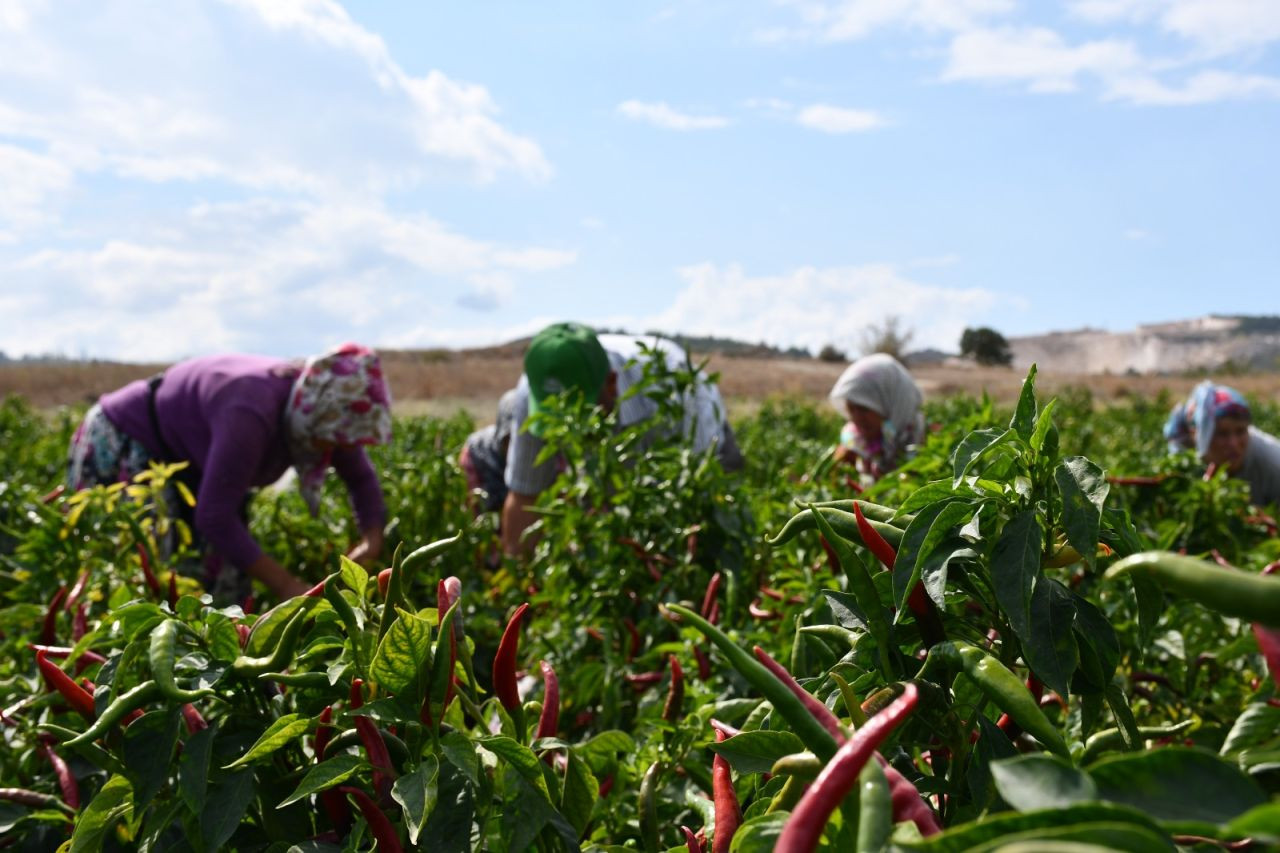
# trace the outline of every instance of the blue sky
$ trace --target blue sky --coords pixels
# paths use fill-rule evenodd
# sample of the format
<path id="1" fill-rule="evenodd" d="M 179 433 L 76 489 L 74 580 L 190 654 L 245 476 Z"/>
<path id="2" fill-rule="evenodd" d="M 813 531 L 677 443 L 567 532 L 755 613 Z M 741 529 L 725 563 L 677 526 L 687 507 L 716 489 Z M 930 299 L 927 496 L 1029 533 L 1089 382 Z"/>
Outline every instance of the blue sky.
<path id="1" fill-rule="evenodd" d="M 1280 3 L 1275 0 L 844 0 L 438 3 L 239 0 L 153 4 L 0 0 L 0 350 L 150 361 L 232 349 L 296 357 L 348 339 L 386 347 L 472 346 L 505 341 L 559 319 L 856 351 L 866 328 L 897 315 L 917 346 L 954 350 L 965 326 L 989 325 L 1010 336 L 1085 327 L 1117 330 L 1211 313 L 1275 313 L 1280 234 L 1274 210 L 1280 194 Z"/>

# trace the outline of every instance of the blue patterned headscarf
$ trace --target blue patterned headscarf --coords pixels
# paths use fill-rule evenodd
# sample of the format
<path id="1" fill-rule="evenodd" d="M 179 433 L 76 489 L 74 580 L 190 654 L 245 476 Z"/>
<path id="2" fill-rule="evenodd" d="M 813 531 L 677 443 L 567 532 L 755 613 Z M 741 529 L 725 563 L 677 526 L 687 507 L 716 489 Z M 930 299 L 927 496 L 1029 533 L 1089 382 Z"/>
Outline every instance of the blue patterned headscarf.
<path id="1" fill-rule="evenodd" d="M 1201 458 L 1207 455 L 1217 421 L 1220 417 L 1227 416 L 1250 420 L 1251 416 L 1248 404 L 1240 393 L 1232 388 L 1206 381 L 1195 387 L 1186 401 L 1173 409 L 1164 427 L 1164 434 L 1171 452 L 1194 448 Z"/>

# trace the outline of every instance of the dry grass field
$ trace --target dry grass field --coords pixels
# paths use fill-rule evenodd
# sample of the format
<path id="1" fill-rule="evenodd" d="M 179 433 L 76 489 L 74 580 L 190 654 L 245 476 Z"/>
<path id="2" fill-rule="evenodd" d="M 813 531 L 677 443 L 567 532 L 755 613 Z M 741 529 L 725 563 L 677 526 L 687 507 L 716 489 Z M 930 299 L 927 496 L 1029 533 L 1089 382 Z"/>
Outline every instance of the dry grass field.
<path id="1" fill-rule="evenodd" d="M 408 414 L 450 414 L 463 407 L 483 423 L 492 417 L 499 395 L 514 384 L 521 370 L 521 351 L 516 345 L 490 349 L 465 351 L 385 351 L 384 362 L 398 411 Z M 749 412 L 770 396 L 789 395 L 821 402 L 844 366 L 812 360 L 710 356 L 709 368 L 719 373 L 722 390 L 734 413 Z M 0 397 L 19 393 L 41 409 L 83 404 L 131 380 L 151 375 L 163 366 L 93 362 L 57 364 L 13 364 L 0 366 Z M 1151 398 L 1164 390 L 1175 396 L 1184 394 L 1199 380 L 1194 377 L 1171 376 L 1089 375 L 1043 371 L 1036 385 L 1044 398 L 1066 387 L 1088 387 L 1100 402 L 1119 401 L 1133 395 Z M 933 366 L 913 371 L 927 397 L 988 394 L 1006 404 L 1015 400 L 1024 374 L 1017 369 Z M 1221 380 L 1263 399 L 1280 400 L 1280 373 L 1227 376 Z"/>

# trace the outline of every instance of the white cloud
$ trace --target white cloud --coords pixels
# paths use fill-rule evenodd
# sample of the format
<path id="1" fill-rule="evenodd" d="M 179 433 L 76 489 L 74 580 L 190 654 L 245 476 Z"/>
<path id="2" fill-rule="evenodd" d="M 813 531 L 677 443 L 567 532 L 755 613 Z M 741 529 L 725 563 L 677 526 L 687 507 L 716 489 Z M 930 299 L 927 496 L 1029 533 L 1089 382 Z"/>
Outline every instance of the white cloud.
<path id="1" fill-rule="evenodd" d="M 895 266 L 886 264 L 825 268 L 803 267 L 776 275 L 751 275 L 737 265 L 721 266 L 704 262 L 678 270 L 686 285 L 667 309 L 645 317 L 609 318 L 628 327 L 689 333 L 723 335 L 750 341 L 763 341 L 782 346 L 804 346 L 815 350 L 826 343 L 855 346 L 863 329 L 890 316 L 900 316 L 913 333 L 913 345 L 955 351 L 962 329 L 982 319 L 1000 300 L 994 293 L 980 288 L 956 289 L 927 284 L 904 276 Z"/>
<path id="2" fill-rule="evenodd" d="M 729 124 L 729 119 L 718 116 L 697 116 L 679 112 L 664 102 L 644 102 L 636 100 L 629 100 L 618 104 L 617 112 L 628 119 L 645 122 L 663 128 L 682 131 L 702 130 L 723 128 Z"/>
<path id="3" fill-rule="evenodd" d="M 825 104 L 815 104 L 801 109 L 796 116 L 797 123 L 805 127 L 833 134 L 840 134 L 869 131 L 883 127 L 887 124 L 886 120 L 875 112 L 838 107 Z"/>
<path id="4" fill-rule="evenodd" d="M 1173 0 L 1160 20 L 1165 29 L 1197 43 L 1212 52 L 1224 54 L 1266 45 L 1280 39 L 1280 4 L 1272 0 Z"/>
<path id="5" fill-rule="evenodd" d="M 1172 87 L 1152 77 L 1123 78 L 1111 82 L 1106 95 L 1111 99 L 1128 101 L 1142 105 L 1173 106 L 1196 105 L 1231 100 L 1264 99 L 1280 99 L 1280 78 L 1255 75 L 1244 75 L 1218 71 L 1205 71 L 1193 75 L 1180 87 Z"/>
<path id="6" fill-rule="evenodd" d="M 506 172 L 540 182 L 552 171 L 537 143 L 500 125 L 494 100 L 484 86 L 452 80 L 438 71 L 412 76 L 395 61 L 381 38 L 357 25 L 333 0 L 235 0 L 220 4 L 177 0 L 162 5 L 91 4 L 70 15 L 57 13 L 51 6 L 6 7 L 0 17 L 0 135 L 24 141 L 79 172 L 107 173 L 154 182 L 219 180 L 246 187 L 333 196 L 365 195 L 413 185 L 440 173 L 489 181 Z"/>
<path id="7" fill-rule="evenodd" d="M 1123 233 L 1124 238 L 1131 241 L 1140 242 L 1145 241 L 1150 239 L 1152 235 L 1149 231 L 1143 228 L 1133 227 L 1125 230 Z"/>
<path id="8" fill-rule="evenodd" d="M 1078 46 L 1068 46 L 1056 32 L 1042 28 L 1017 29 L 1005 28 L 997 30 L 974 30 L 957 36 L 951 43 L 948 65 L 942 75 L 944 80 L 983 80 L 1025 82 L 1031 90 L 1039 92 L 1058 92 L 1075 90 L 1080 76 L 1086 74 L 1109 77 L 1139 69 L 1143 64 L 1135 48 L 1127 42 L 1110 40 L 1089 42 Z"/>
<path id="9" fill-rule="evenodd" d="M 838 0 L 834 2 L 816 2 L 812 0 L 787 0 L 787 4 L 795 7 L 804 23 L 803 31 L 789 33 L 794 37 L 814 37 L 828 41 L 847 41 L 865 38 L 877 30 L 894 27 L 907 27 L 930 31 L 950 31 L 965 30 L 993 17 L 1004 15 L 1015 8 L 1014 0 Z M 775 31 L 767 37 L 777 41 L 782 35 Z"/>
<path id="10" fill-rule="evenodd" d="M 45 223 L 51 218 L 46 212 L 46 200 L 51 196 L 66 190 L 72 182 L 71 170 L 54 158 L 40 155 L 19 147 L 0 143 L 0 187 L 4 187 L 0 199 L 0 226 L 7 224 L 16 228 L 25 228 Z"/>
<path id="11" fill-rule="evenodd" d="M 113 239 L 89 249 L 45 249 L 31 254 L 6 270 L 6 290 L 13 289 L 0 313 L 0 338 L 9 352 L 93 353 L 134 360 L 167 360 L 222 348 L 299 355 L 316 347 L 319 336 L 384 343 L 432 321 L 462 292 L 500 302 L 522 277 L 570 265 L 576 253 L 539 246 L 508 246 L 466 237 L 423 215 L 397 216 L 376 205 L 257 201 L 249 203 L 204 204 L 191 209 L 180 223 L 165 222 L 130 239 Z"/>

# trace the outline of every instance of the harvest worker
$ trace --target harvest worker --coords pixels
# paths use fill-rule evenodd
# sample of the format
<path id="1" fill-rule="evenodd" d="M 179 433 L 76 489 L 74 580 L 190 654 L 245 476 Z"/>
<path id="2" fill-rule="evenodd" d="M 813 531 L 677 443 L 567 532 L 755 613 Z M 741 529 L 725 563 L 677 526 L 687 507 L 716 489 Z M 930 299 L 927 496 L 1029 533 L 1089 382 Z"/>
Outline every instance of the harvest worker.
<path id="1" fill-rule="evenodd" d="M 507 494 L 502 506 L 501 534 L 504 551 L 511 556 L 527 551 L 532 545 L 523 539 L 523 533 L 537 517 L 531 509 L 537 498 L 557 477 L 559 465 L 556 456 L 537 462 L 545 444 L 536 421 L 529 430 L 524 428 L 527 417 L 539 412 L 551 397 L 562 394 L 578 395 L 584 402 L 597 405 L 608 414 L 616 409 L 619 429 L 657 417 L 661 406 L 647 393 L 625 394 L 645 378 L 646 366 L 660 358 L 669 370 L 690 364 L 686 352 L 672 341 L 653 336 L 598 335 L 588 327 L 574 323 L 560 323 L 546 327 L 533 338 L 524 358 L 525 371 L 516 387 L 515 415 L 504 477 Z M 696 453 L 714 447 L 723 467 L 728 471 L 739 470 L 744 462 L 727 419 L 719 388 L 700 374 L 692 389 L 677 401 L 681 417 L 680 423 L 655 423 L 651 438 L 682 436 Z"/>
<path id="2" fill-rule="evenodd" d="M 925 423 L 921 411 L 922 393 L 904 366 L 889 354 L 875 353 L 856 360 L 838 378 L 829 395 L 830 402 L 847 421 L 842 429 L 835 453 L 836 460 L 855 462 L 868 479 L 875 481 L 907 459 L 925 436 Z"/>
<path id="3" fill-rule="evenodd" d="M 498 511 L 503 505 L 507 492 L 505 477 L 509 445 L 516 421 L 516 410 L 520 395 L 519 390 L 513 388 L 504 393 L 499 401 L 495 422 L 470 434 L 465 441 L 459 459 L 459 464 L 465 475 L 469 493 L 482 492 L 483 497 L 476 507 L 477 512 Z"/>
<path id="4" fill-rule="evenodd" d="M 1232 388 L 1206 381 L 1195 387 L 1186 401 L 1174 408 L 1164 427 L 1164 435 L 1172 453 L 1194 448 L 1200 459 L 1210 465 L 1225 466 L 1232 477 L 1240 477 L 1249 484 L 1251 502 L 1256 505 L 1270 504 L 1280 500 L 1280 441 L 1253 425 L 1249 405 L 1240 393 Z"/>
<path id="5" fill-rule="evenodd" d="M 321 487 L 331 465 L 347 485 L 362 537 L 348 554 L 354 560 L 370 563 L 381 551 L 386 513 L 379 480 L 362 446 L 387 443 L 391 436 L 390 397 L 376 352 L 356 344 L 347 344 L 300 363 L 238 353 L 201 357 L 176 364 L 149 380 L 139 380 L 103 396 L 92 406 L 70 442 L 68 484 L 75 489 L 130 480 L 154 461 L 189 463 L 186 482 L 195 499 L 194 532 L 207 546 L 204 557 L 205 584 L 218 599 L 239 601 L 249 584 L 245 572 L 282 598 L 298 594 L 309 586 L 261 549 L 248 530 L 246 509 L 249 490 L 274 483 L 292 466 L 302 496 L 313 516 L 318 512 Z"/>

